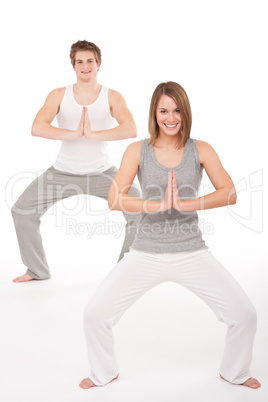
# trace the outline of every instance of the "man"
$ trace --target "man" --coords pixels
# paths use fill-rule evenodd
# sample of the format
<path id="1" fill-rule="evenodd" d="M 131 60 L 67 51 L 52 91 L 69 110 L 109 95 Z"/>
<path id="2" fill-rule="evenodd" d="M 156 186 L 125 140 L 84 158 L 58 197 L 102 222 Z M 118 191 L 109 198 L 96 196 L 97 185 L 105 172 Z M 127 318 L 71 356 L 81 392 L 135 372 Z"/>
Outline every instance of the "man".
<path id="1" fill-rule="evenodd" d="M 97 81 L 97 76 L 101 63 L 101 51 L 94 43 L 83 41 L 78 41 L 71 46 L 70 58 L 77 77 L 76 84 L 53 90 L 48 96 L 44 105 L 37 114 L 32 126 L 32 135 L 55 140 L 62 140 L 62 145 L 54 165 L 30 184 L 11 209 L 17 234 L 22 260 L 28 269 L 25 274 L 14 279 L 13 282 L 26 282 L 36 279 L 50 279 L 50 271 L 47 263 L 39 229 L 41 216 L 57 201 L 79 194 L 88 194 L 103 198 L 107 200 L 110 186 L 118 170 L 112 165 L 106 150 L 106 141 L 119 140 L 136 137 L 136 125 L 122 95 L 115 91 L 101 85 Z M 139 215 L 124 214 L 127 222 L 124 242 L 119 259 L 127 252 L 134 239 Z M 133 185 L 128 194 L 140 197 L 140 191 Z M 58 127 L 50 125 L 57 115 Z M 119 125 L 114 127 L 115 119 Z"/>

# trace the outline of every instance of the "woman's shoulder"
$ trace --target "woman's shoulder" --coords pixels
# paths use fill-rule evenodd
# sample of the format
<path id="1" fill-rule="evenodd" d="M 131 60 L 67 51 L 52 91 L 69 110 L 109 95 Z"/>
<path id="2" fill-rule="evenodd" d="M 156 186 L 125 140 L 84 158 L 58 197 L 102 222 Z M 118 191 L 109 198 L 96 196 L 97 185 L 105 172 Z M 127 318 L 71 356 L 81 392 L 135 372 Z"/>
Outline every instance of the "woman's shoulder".
<path id="1" fill-rule="evenodd" d="M 133 142 L 126 148 L 125 153 L 124 155 L 129 158 L 138 158 L 140 157 L 141 149 L 141 142 L 143 141 L 136 141 L 134 142 Z"/>
<path id="2" fill-rule="evenodd" d="M 127 148 L 128 152 L 134 153 L 140 151 L 141 147 L 141 144 L 143 140 L 139 140 L 141 141 L 136 141 L 131 143 Z"/>
<path id="3" fill-rule="evenodd" d="M 147 145 L 148 145 L 149 138 L 146 138 L 139 141 L 132 142 L 127 148 L 128 151 L 129 149 L 129 152 L 140 152 L 143 147 Z"/>
<path id="4" fill-rule="evenodd" d="M 196 140 L 196 145 L 199 156 L 200 162 L 203 163 L 204 159 L 205 159 L 213 154 L 215 154 L 216 153 L 213 147 L 208 143 L 204 141 L 198 140 Z"/>
<path id="5" fill-rule="evenodd" d="M 127 148 L 125 152 L 125 157 L 128 159 L 130 159 L 135 160 L 141 167 L 141 163 L 142 164 L 147 151 L 146 150 L 149 138 L 145 138 L 145 139 L 131 143 Z"/>
<path id="6" fill-rule="evenodd" d="M 198 149 L 199 152 L 199 150 L 203 152 L 208 152 L 214 148 L 208 143 L 204 141 L 198 140 L 194 140 L 196 141 L 196 145 Z"/>

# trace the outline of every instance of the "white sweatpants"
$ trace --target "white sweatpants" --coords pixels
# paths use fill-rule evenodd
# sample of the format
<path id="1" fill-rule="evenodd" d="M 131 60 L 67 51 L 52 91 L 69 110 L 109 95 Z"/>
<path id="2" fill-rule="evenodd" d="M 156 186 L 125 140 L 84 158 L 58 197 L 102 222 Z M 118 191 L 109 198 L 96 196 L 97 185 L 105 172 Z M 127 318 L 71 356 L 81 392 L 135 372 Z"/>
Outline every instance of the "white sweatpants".
<path id="1" fill-rule="evenodd" d="M 97 385 L 105 385 L 115 378 L 119 372 L 115 355 L 112 326 L 116 324 L 127 309 L 146 292 L 155 286 L 167 281 L 176 282 L 192 291 L 209 305 L 219 320 L 224 322 L 228 325 L 225 348 L 219 372 L 227 381 L 236 384 L 243 384 L 250 376 L 250 365 L 252 358 L 253 343 L 256 330 L 256 310 L 242 289 L 230 274 L 207 249 L 193 252 L 187 252 L 172 254 L 152 254 L 131 250 L 124 257 L 107 276 L 94 295 L 86 308 L 84 318 L 84 327 L 91 371 L 90 378 Z"/>

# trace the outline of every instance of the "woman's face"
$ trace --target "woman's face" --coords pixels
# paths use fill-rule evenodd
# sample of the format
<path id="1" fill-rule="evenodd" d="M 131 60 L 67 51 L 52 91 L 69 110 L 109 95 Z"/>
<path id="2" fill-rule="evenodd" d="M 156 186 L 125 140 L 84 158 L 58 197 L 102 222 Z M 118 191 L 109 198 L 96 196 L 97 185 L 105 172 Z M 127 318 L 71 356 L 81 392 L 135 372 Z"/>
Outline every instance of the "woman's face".
<path id="1" fill-rule="evenodd" d="M 156 110 L 156 118 L 159 128 L 159 135 L 165 135 L 174 136 L 178 135 L 182 127 L 182 120 L 180 112 L 176 103 L 172 98 L 164 94 L 160 98 Z"/>

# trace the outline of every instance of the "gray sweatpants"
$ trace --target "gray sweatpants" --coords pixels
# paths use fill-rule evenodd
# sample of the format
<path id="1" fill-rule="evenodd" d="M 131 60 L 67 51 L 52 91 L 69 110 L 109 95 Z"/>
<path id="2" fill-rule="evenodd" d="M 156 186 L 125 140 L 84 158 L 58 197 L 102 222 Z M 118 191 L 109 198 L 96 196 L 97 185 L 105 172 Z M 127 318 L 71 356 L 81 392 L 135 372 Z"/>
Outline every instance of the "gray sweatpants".
<path id="1" fill-rule="evenodd" d="M 12 208 L 12 213 L 16 230 L 22 260 L 28 269 L 27 273 L 35 279 L 46 279 L 50 278 L 50 272 L 43 247 L 40 231 L 40 219 L 45 212 L 54 204 L 59 201 L 75 195 L 86 194 L 96 196 L 107 200 L 110 187 L 117 172 L 117 168 L 113 166 L 103 173 L 94 173 L 82 175 L 78 175 L 60 171 L 52 167 L 47 170 L 30 184 L 19 198 Z M 126 220 L 125 236 L 119 259 L 122 259 L 124 253 L 128 252 L 136 233 L 141 214 L 123 213 Z M 142 196 L 137 185 L 132 185 L 129 194 L 136 197 Z"/>

